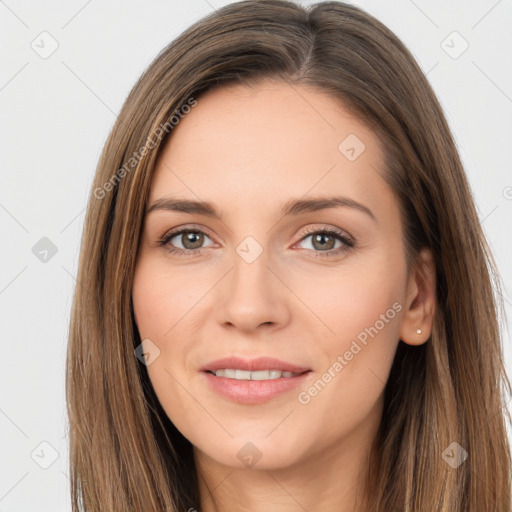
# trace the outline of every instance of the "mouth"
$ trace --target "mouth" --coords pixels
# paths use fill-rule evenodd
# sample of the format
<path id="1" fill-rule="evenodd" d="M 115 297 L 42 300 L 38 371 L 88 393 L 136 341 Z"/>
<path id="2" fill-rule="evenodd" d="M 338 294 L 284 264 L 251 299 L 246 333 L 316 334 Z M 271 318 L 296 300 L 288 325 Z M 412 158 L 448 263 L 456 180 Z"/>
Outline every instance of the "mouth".
<path id="1" fill-rule="evenodd" d="M 214 361 L 201 368 L 201 372 L 206 376 L 206 381 L 211 389 L 224 398 L 242 404 L 261 404 L 293 390 L 299 386 L 304 385 L 313 369 L 268 357 L 262 357 L 255 359 L 244 359 L 237 357 L 230 357 Z"/>
<path id="2" fill-rule="evenodd" d="M 246 359 L 236 356 L 232 356 L 212 361 L 200 369 L 219 377 L 223 377 L 241 380 L 265 380 L 294 377 L 311 370 L 310 368 L 271 357 L 260 357 L 252 359 Z"/>
<path id="3" fill-rule="evenodd" d="M 307 370 L 303 372 L 296 372 L 277 370 L 268 370 L 252 371 L 237 369 L 219 369 L 214 371 L 207 370 L 207 372 L 217 377 L 223 377 L 238 380 L 255 380 L 253 381 L 271 380 L 283 378 L 292 378 L 311 371 Z"/>

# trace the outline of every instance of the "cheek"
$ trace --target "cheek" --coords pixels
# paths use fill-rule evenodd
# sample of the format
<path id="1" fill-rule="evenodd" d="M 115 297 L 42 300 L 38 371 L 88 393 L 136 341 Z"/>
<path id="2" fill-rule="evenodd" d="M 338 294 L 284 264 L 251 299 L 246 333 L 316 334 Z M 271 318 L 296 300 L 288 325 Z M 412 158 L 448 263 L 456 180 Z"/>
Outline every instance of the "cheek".
<path id="1" fill-rule="evenodd" d="M 184 409 L 183 404 L 187 402 L 187 398 L 178 383 L 183 381 L 180 369 L 183 362 L 183 355 L 186 351 L 186 336 L 180 335 L 184 343 L 172 343 L 173 337 L 187 322 L 180 322 L 191 306 L 187 304 L 193 299 L 192 292 L 184 293 L 177 293 L 182 285 L 178 276 L 163 267 L 157 262 L 145 259 L 138 262 L 135 270 L 132 295 L 134 314 L 141 340 L 149 339 L 157 348 L 158 355 L 146 367 L 151 384 L 160 403 L 170 418 L 177 418 L 188 417 L 193 413 Z"/>
<path id="2" fill-rule="evenodd" d="M 178 269 L 171 269 L 169 264 L 149 258 L 140 259 L 135 269 L 132 296 L 134 314 L 141 340 L 149 339 L 158 348 L 158 354 L 147 367 L 148 375 L 159 400 L 169 415 L 181 417 L 184 413 L 183 406 L 190 398 L 179 383 L 184 382 L 188 376 L 188 354 L 196 334 L 197 326 L 190 320 L 201 311 L 202 306 L 200 299 L 207 291 L 207 279 L 191 279 Z"/>
<path id="3" fill-rule="evenodd" d="M 387 254 L 380 254 L 354 263 L 343 267 L 336 271 L 330 270 L 319 278 L 304 280 L 295 280 L 295 289 L 311 310 L 318 313 L 318 318 L 311 320 L 321 320 L 328 330 L 324 336 L 328 347 L 336 346 L 338 350 L 348 350 L 351 341 L 359 337 L 363 342 L 369 328 L 375 334 L 375 328 L 385 337 L 389 337 L 392 331 L 398 335 L 398 316 L 402 306 L 398 302 L 403 296 L 405 285 L 405 274 L 401 265 Z"/>
<path id="4" fill-rule="evenodd" d="M 205 293 L 201 284 L 202 279 L 187 279 L 180 275 L 179 271 L 173 270 L 169 266 L 157 261 L 152 261 L 148 259 L 140 262 L 137 266 L 135 271 L 132 297 L 135 317 L 141 338 L 147 338 L 164 341 L 172 338 L 173 330 L 185 317 L 190 310 L 195 307 L 201 307 L 198 303 L 200 297 Z"/>
<path id="5" fill-rule="evenodd" d="M 331 421 L 345 431 L 363 419 L 377 402 L 384 389 L 394 357 L 399 338 L 399 327 L 403 306 L 400 301 L 405 283 L 403 270 L 395 261 L 393 272 L 389 271 L 391 263 L 384 258 L 379 262 L 377 258 L 374 263 L 359 269 L 353 268 L 330 280 L 330 285 L 319 288 L 322 297 L 328 297 L 323 303 L 319 298 L 316 305 L 322 319 L 330 328 L 330 334 L 318 340 L 325 358 L 317 379 L 304 393 L 299 401 L 311 415 L 327 415 Z"/>
<path id="6" fill-rule="evenodd" d="M 294 417 L 296 421 L 303 421 L 307 424 L 322 423 L 323 439 L 321 444 L 327 446 L 361 429 L 358 435 L 364 436 L 363 430 L 370 424 L 380 424 L 381 407 L 383 403 L 383 394 L 392 364 L 398 341 L 398 314 L 387 300 L 378 301 L 374 296 L 373 301 L 366 301 L 366 309 L 357 308 L 353 303 L 354 315 L 350 316 L 346 309 L 340 317 L 335 327 L 338 334 L 336 340 L 322 344 L 326 361 L 308 387 L 304 388 L 297 397 L 297 413 Z M 387 323 L 379 318 L 381 312 L 389 311 Z M 367 423 L 370 416 L 374 419 Z"/>

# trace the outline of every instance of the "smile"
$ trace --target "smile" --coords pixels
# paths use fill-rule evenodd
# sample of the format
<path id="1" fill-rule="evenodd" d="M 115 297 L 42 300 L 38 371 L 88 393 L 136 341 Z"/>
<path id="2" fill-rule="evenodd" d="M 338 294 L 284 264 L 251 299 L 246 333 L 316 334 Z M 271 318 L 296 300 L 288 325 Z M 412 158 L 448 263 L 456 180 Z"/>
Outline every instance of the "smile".
<path id="1" fill-rule="evenodd" d="M 272 380 L 282 378 L 291 378 L 300 375 L 300 373 L 295 373 L 290 371 L 274 370 L 269 370 L 251 371 L 236 369 L 218 369 L 218 370 L 208 372 L 218 377 L 222 377 L 239 380 L 253 380 L 257 381 L 266 380 Z"/>

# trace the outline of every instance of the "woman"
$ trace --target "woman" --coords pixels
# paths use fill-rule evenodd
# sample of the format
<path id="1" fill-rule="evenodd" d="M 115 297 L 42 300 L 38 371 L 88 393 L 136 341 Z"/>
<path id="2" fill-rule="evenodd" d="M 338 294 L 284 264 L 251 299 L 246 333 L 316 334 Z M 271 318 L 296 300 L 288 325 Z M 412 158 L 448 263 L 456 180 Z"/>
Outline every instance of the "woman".
<path id="1" fill-rule="evenodd" d="M 316 510 L 395 512 L 510 510 L 510 452 L 505 423 L 505 391 L 511 391 L 501 354 L 499 333 L 500 283 L 453 139 L 437 99 L 411 54 L 390 30 L 356 6 L 326 1 L 307 8 L 282 0 L 234 2 L 197 22 L 160 53 L 131 91 L 106 144 L 97 169 L 84 230 L 69 341 L 67 383 L 73 511 Z"/>

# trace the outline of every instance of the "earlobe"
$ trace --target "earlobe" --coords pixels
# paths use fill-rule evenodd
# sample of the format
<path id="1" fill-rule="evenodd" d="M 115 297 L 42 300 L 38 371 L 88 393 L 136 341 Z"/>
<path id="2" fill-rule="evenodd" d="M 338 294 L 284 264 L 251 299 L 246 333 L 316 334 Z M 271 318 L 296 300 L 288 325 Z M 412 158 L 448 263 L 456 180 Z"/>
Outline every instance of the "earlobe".
<path id="1" fill-rule="evenodd" d="M 434 258 L 432 252 L 429 248 L 424 248 L 418 254 L 416 262 L 412 268 L 408 279 L 404 311 L 401 321 L 400 330 L 400 339 L 405 343 L 412 345 L 420 345 L 424 343 L 429 339 L 432 329 L 435 309 L 436 293 L 436 283 Z"/>

